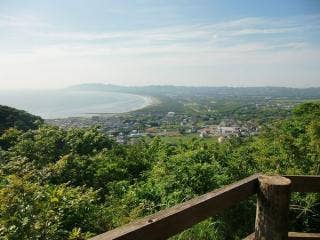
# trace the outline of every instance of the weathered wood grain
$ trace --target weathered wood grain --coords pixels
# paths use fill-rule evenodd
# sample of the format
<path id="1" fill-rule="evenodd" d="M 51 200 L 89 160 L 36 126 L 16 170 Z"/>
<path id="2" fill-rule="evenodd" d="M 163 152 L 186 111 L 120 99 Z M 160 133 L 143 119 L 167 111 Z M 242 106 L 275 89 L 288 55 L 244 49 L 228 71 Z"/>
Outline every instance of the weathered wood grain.
<path id="1" fill-rule="evenodd" d="M 320 240 L 320 233 L 305 233 L 293 232 L 289 232 L 289 240 Z"/>
<path id="2" fill-rule="evenodd" d="M 291 240 L 320 240 L 320 233 L 305 233 L 293 232 L 289 232 L 288 235 L 288 239 Z M 255 240 L 255 233 L 253 233 L 251 234 L 245 238 L 243 239 L 246 240 Z"/>
<path id="3" fill-rule="evenodd" d="M 292 183 L 292 187 L 291 191 L 294 192 L 320 192 L 320 176 L 306 176 L 300 175 L 302 176 L 286 175 L 288 176 L 283 176 L 290 179 Z"/>
<path id="4" fill-rule="evenodd" d="M 244 238 L 243 240 L 255 240 L 255 232 L 251 234 Z"/>
<path id="5" fill-rule="evenodd" d="M 256 212 L 255 233 L 255 240 L 265 240 L 269 239 L 276 240 L 288 240 L 288 223 L 289 205 L 291 184 L 291 180 L 287 178 L 280 176 L 258 176 L 259 184 L 259 191 L 257 197 L 257 208 Z"/>

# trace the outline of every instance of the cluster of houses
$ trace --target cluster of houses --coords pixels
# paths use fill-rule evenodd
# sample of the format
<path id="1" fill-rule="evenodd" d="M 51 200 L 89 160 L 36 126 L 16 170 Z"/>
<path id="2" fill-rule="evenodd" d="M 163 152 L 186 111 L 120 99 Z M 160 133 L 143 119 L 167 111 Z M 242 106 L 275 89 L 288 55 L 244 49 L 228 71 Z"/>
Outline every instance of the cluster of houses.
<path id="1" fill-rule="evenodd" d="M 247 136 L 253 134 L 258 131 L 251 126 L 246 127 L 232 120 L 223 121 L 218 125 L 209 125 L 212 121 L 209 119 L 203 119 L 200 117 L 189 116 L 185 114 L 177 114 L 174 112 L 168 112 L 168 113 L 152 115 L 148 113 L 137 115 L 121 115 L 119 116 L 115 115 L 106 117 L 102 116 L 94 116 L 87 118 L 72 118 L 47 120 L 47 123 L 66 128 L 71 127 L 87 127 L 97 125 L 99 125 L 103 131 L 120 143 L 128 143 L 133 142 L 138 138 L 147 136 L 151 137 L 158 136 L 180 136 L 186 134 L 194 134 L 198 133 L 200 138 L 213 137 L 217 137 L 219 141 L 223 141 L 226 137 L 235 136 Z"/>
<path id="2" fill-rule="evenodd" d="M 213 137 L 213 136 L 217 137 L 221 136 L 224 137 L 233 136 L 237 136 L 241 137 L 242 136 L 246 136 L 251 135 L 257 133 L 258 129 L 250 129 L 246 127 L 232 126 L 231 126 L 211 125 L 209 126 L 207 126 L 198 130 L 199 136 L 203 138 L 204 137 Z"/>
<path id="3" fill-rule="evenodd" d="M 228 126 L 214 125 L 210 125 L 205 127 L 198 130 L 199 136 L 199 137 L 203 138 L 210 137 L 217 137 L 219 142 L 222 142 L 225 138 L 233 136 L 242 137 L 258 134 L 258 128 L 254 127 L 253 128 L 234 126 Z"/>
<path id="4" fill-rule="evenodd" d="M 198 130 L 199 134 L 200 137 L 202 138 L 206 137 L 221 136 L 226 137 L 232 135 L 240 135 L 241 133 L 241 128 L 239 127 L 229 127 L 216 125 L 212 125 Z"/>

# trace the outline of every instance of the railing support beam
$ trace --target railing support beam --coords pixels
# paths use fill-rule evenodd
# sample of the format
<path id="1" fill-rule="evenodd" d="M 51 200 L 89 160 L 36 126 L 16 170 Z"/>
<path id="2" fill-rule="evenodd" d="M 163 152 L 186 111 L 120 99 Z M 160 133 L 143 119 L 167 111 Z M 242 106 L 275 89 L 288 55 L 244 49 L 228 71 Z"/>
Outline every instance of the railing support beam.
<path id="1" fill-rule="evenodd" d="M 284 177 L 278 176 L 259 176 L 258 180 L 259 182 L 259 188 L 257 202 L 257 206 L 255 228 L 255 240 L 288 240 L 288 220 L 289 204 L 291 188 L 291 183 L 290 179 Z"/>

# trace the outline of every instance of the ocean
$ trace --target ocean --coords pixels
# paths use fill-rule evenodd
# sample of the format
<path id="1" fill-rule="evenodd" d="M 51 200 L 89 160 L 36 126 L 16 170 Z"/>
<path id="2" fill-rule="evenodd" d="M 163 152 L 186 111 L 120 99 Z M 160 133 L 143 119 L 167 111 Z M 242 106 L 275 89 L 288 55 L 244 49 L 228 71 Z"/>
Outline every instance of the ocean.
<path id="1" fill-rule="evenodd" d="M 0 105 L 5 105 L 26 111 L 30 113 L 41 117 L 45 119 L 51 119 L 73 117 L 89 117 L 94 115 L 98 115 L 114 113 L 121 113 L 136 110 L 145 107 L 151 103 L 151 99 L 148 97 L 138 95 L 112 92 L 92 91 L 76 91 L 66 89 L 68 90 L 20 90 L 0 91 Z"/>

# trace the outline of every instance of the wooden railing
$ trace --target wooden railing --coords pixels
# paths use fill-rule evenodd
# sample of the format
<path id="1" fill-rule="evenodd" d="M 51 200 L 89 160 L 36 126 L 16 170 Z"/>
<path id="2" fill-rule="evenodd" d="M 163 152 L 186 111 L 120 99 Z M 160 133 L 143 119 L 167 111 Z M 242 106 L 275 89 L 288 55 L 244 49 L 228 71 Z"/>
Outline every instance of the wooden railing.
<path id="1" fill-rule="evenodd" d="M 131 240 L 144 239 L 151 240 L 166 239 L 224 210 L 257 193 L 257 207 L 255 232 L 244 239 L 262 240 L 299 239 L 320 239 L 320 234 L 314 233 L 288 233 L 288 217 L 290 192 L 320 192 L 320 176 L 265 176 L 257 174 L 195 198 L 183 203 L 148 216 L 142 219 L 91 238 L 91 240 L 107 240 L 111 239 L 126 240 Z"/>

